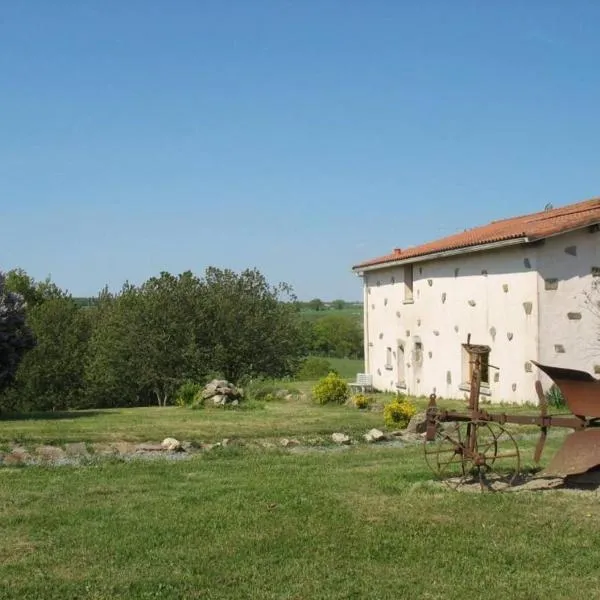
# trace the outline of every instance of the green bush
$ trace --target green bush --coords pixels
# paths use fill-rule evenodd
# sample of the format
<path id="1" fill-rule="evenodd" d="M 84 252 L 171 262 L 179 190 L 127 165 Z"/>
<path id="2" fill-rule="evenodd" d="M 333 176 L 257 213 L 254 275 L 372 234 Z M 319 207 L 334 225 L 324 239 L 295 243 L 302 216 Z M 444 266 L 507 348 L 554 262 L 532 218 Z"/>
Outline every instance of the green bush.
<path id="1" fill-rule="evenodd" d="M 322 405 L 330 403 L 342 404 L 349 398 L 349 388 L 347 384 L 340 376 L 332 372 L 320 380 L 313 389 L 312 393 L 315 400 Z"/>
<path id="2" fill-rule="evenodd" d="M 177 390 L 175 402 L 177 406 L 182 407 L 192 406 L 196 399 L 197 395 L 201 395 L 203 387 L 202 385 L 192 381 L 186 381 Z"/>
<path id="3" fill-rule="evenodd" d="M 329 373 L 336 372 L 332 367 L 331 363 L 326 358 L 313 356 L 310 356 L 303 359 L 297 372 L 296 373 L 296 379 L 301 380 L 315 380 L 327 376 Z"/>
<path id="4" fill-rule="evenodd" d="M 556 384 L 552 384 L 552 385 L 545 394 L 547 402 L 550 407 L 559 409 L 566 408 L 566 403 L 563 395 L 560 389 Z"/>
<path id="5" fill-rule="evenodd" d="M 357 394 L 352 397 L 352 404 L 359 409 L 364 409 L 368 408 L 368 407 L 371 402 L 371 398 L 363 394 Z"/>
<path id="6" fill-rule="evenodd" d="M 403 399 L 395 399 L 395 400 L 384 406 L 384 421 L 387 427 L 405 428 L 414 414 L 416 413 L 416 408 L 410 401 Z"/>
<path id="7" fill-rule="evenodd" d="M 199 389 L 195 395 L 191 404 L 192 405 L 190 405 L 192 409 L 200 409 L 204 408 L 205 404 L 205 400 L 202 393 L 202 389 Z"/>

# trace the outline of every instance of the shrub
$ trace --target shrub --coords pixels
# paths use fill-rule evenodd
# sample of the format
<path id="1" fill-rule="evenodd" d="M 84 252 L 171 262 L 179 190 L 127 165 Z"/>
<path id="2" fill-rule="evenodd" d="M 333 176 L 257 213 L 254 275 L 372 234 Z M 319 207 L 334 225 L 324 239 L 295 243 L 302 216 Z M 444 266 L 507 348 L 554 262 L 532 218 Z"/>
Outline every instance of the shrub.
<path id="1" fill-rule="evenodd" d="M 203 386 L 192 381 L 186 381 L 181 385 L 177 391 L 175 401 L 176 405 L 181 407 L 190 406 L 194 403 L 197 395 L 201 395 L 201 393 Z"/>
<path id="2" fill-rule="evenodd" d="M 332 372 L 336 372 L 332 367 L 331 363 L 325 358 L 313 356 L 310 356 L 303 359 L 297 372 L 296 373 L 296 379 L 301 380 L 316 380 L 326 376 Z"/>
<path id="3" fill-rule="evenodd" d="M 384 407 L 384 420 L 387 427 L 405 428 L 414 414 L 416 413 L 416 408 L 410 401 L 403 399 L 396 399 Z"/>
<path id="4" fill-rule="evenodd" d="M 283 381 L 258 379 L 253 381 L 248 382 L 244 389 L 244 396 L 248 399 L 252 400 L 269 402 L 274 401 L 284 401 L 288 395 L 299 396 L 301 395 L 300 389 L 287 385 Z"/>
<path id="5" fill-rule="evenodd" d="M 552 385 L 545 394 L 548 405 L 551 407 L 559 409 L 566 407 L 566 403 L 563 395 L 560 389 L 556 384 L 552 384 Z"/>
<path id="6" fill-rule="evenodd" d="M 313 397 L 321 405 L 332 403 L 342 404 L 349 398 L 349 389 L 347 384 L 340 376 L 333 372 L 332 372 L 320 380 L 313 389 Z"/>
<path id="7" fill-rule="evenodd" d="M 363 409 L 368 408 L 371 401 L 369 397 L 363 394 L 357 394 L 352 397 L 352 401 L 353 405 L 359 409 Z"/>
<path id="8" fill-rule="evenodd" d="M 192 409 L 200 409 L 204 408 L 205 404 L 205 399 L 203 396 L 202 389 L 199 389 L 195 395 L 191 404 L 192 405 L 190 405 Z"/>

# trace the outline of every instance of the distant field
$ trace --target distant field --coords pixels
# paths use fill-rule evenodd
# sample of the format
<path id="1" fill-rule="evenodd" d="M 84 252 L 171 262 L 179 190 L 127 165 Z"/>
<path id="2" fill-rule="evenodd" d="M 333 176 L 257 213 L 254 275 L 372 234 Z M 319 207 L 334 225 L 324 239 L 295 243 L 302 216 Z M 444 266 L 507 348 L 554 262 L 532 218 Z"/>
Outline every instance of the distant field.
<path id="1" fill-rule="evenodd" d="M 356 374 L 364 371 L 364 359 L 334 358 L 325 357 L 330 363 L 333 368 L 338 372 L 340 376 L 346 379 L 355 379 Z"/>
<path id="2" fill-rule="evenodd" d="M 362 324 L 363 314 L 363 310 L 362 305 L 355 305 L 342 309 L 334 309 L 332 308 L 323 310 L 301 309 L 301 315 L 308 320 L 316 320 L 325 316 L 334 315 L 338 315 L 349 316 L 354 318 Z"/>

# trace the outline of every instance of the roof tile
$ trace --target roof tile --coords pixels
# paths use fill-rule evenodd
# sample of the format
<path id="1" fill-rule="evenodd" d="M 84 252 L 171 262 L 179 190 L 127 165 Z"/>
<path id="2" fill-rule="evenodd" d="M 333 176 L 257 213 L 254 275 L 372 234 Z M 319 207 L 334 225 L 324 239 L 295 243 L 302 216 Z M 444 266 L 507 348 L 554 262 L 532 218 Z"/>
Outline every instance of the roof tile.
<path id="1" fill-rule="evenodd" d="M 533 241 L 571 230 L 595 224 L 600 222 L 600 197 L 554 209 L 545 210 L 540 212 L 500 220 L 414 247 L 403 249 L 396 248 L 392 253 L 357 264 L 352 268 L 357 269 L 379 265 L 383 266 L 387 263 L 395 261 L 421 257 L 428 255 L 451 250 L 460 249 L 514 239 L 525 238 L 529 241 Z"/>

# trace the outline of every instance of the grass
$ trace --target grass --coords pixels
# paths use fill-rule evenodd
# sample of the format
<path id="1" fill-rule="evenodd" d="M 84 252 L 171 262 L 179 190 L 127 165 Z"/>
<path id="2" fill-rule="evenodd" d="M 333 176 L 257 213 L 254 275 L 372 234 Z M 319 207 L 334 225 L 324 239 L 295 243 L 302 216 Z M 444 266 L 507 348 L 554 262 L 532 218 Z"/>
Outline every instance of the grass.
<path id="1" fill-rule="evenodd" d="M 329 435 L 334 431 L 341 430 L 348 434 L 363 433 L 372 427 L 384 425 L 382 415 L 376 412 L 361 412 L 348 406 L 318 406 L 307 400 L 294 402 L 278 401 L 266 403 L 262 409 L 248 410 L 227 410 L 210 408 L 196 410 L 174 407 L 151 407 L 65 413 L 56 416 L 44 414 L 36 415 L 32 418 L 0 419 L 0 443 L 13 442 L 46 444 L 84 441 L 97 442 L 125 441 L 136 442 L 161 439 L 170 436 L 183 440 L 210 442 L 225 438 L 252 438 Z M 305 390 L 310 388 L 310 382 L 293 386 Z"/>
<path id="2" fill-rule="evenodd" d="M 330 362 L 332 368 L 343 378 L 351 380 L 355 380 L 357 372 L 358 373 L 364 372 L 364 360 L 362 359 L 339 358 L 329 357 L 323 357 Z"/>
<path id="3" fill-rule="evenodd" d="M 302 454 L 235 446 L 213 450 L 183 462 L 106 460 L 86 466 L 0 468 L 0 514 L 3 534 L 0 538 L 0 599 L 226 599 L 457 598 L 572 598 L 575 590 L 589 598 L 600 597 L 597 566 L 600 561 L 600 517 L 597 494 L 554 491 L 507 494 L 456 493 L 433 483 L 420 445 L 400 449 L 360 445 L 338 451 L 313 451 Z M 267 403 L 264 410 L 226 411 L 215 409 L 144 408 L 75 413 L 43 418 L 1 420 L 0 445 L 16 438 L 34 443 L 71 441 L 158 440 L 168 436 L 206 441 L 229 437 L 297 437 L 329 434 L 335 430 L 358 434 L 382 423 L 382 412 L 361 412 L 349 407 L 320 407 L 305 401 Z M 545 459 L 552 457 L 562 435 L 551 434 Z M 529 459 L 535 440 L 525 439 L 518 444 Z M 465 407 L 460 401 L 446 401 L 446 408 Z M 532 407 L 510 408 L 511 412 L 532 413 Z M 309 389 L 310 382 L 293 386 Z"/>
<path id="4" fill-rule="evenodd" d="M 597 567 L 600 560 L 600 516 L 597 496 L 559 492 L 483 495 L 451 492 L 431 484 L 419 448 L 399 450 L 363 447 L 342 452 L 298 455 L 227 448 L 183 463 L 105 463 L 92 467 L 2 469 L 0 473 L 0 512 L 4 529 L 0 542 L 0 598 L 38 599 L 103 598 L 304 599 L 369 598 L 573 598 L 574 589 L 586 597 L 600 597 Z"/>

